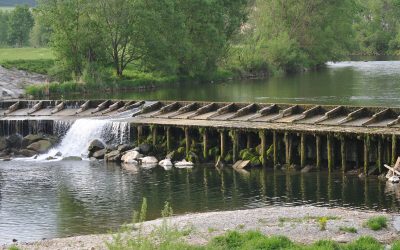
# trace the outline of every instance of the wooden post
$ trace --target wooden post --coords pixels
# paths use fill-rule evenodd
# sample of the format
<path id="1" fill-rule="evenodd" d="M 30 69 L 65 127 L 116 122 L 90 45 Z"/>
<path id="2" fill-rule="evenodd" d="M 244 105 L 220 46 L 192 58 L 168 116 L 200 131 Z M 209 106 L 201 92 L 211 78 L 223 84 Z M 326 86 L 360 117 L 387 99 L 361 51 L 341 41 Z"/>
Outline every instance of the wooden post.
<path id="1" fill-rule="evenodd" d="M 398 156 L 397 155 L 397 139 L 396 135 L 392 135 L 392 165 L 393 167 L 396 162 Z"/>
<path id="2" fill-rule="evenodd" d="M 266 167 L 267 160 L 266 151 L 266 139 L 265 130 L 264 132 L 263 130 L 259 132 L 259 136 L 261 141 L 261 162 L 264 168 L 265 167 Z"/>
<path id="3" fill-rule="evenodd" d="M 152 128 L 152 136 L 153 146 L 156 146 L 157 142 L 157 128 L 158 127 L 154 126 Z"/>
<path id="4" fill-rule="evenodd" d="M 331 171 L 332 171 L 334 163 L 333 148 L 333 140 L 332 135 L 328 134 L 327 139 L 327 150 L 328 166 L 328 170 Z"/>
<path id="5" fill-rule="evenodd" d="M 305 167 L 306 163 L 306 136 L 303 132 L 303 134 L 301 134 L 300 151 L 301 162 L 301 166 L 302 168 Z"/>
<path id="6" fill-rule="evenodd" d="M 208 136 L 207 129 L 204 129 L 203 138 L 203 156 L 204 160 L 207 160 L 209 155 L 208 154 Z"/>
<path id="7" fill-rule="evenodd" d="M 382 143 L 382 139 L 379 135 L 377 138 L 378 145 L 377 143 L 377 160 L 376 164 L 378 168 L 379 173 L 383 172 L 382 171 L 383 161 L 383 156 Z"/>
<path id="8" fill-rule="evenodd" d="M 222 161 L 225 157 L 225 151 L 226 143 L 225 138 L 226 140 L 225 136 L 226 138 L 225 133 L 225 131 L 220 131 L 220 156 Z"/>
<path id="9" fill-rule="evenodd" d="M 137 141 L 138 147 L 141 143 L 143 130 L 143 127 L 141 126 L 137 126 Z"/>
<path id="10" fill-rule="evenodd" d="M 367 175 L 368 175 L 369 165 L 369 151 L 370 143 L 370 139 L 369 135 L 366 135 L 364 139 L 364 174 Z"/>
<path id="11" fill-rule="evenodd" d="M 292 161 L 292 138 L 290 134 L 286 132 L 284 137 L 285 143 L 286 162 L 285 163 L 289 166 L 291 165 Z"/>
<path id="12" fill-rule="evenodd" d="M 346 158 L 347 160 L 346 155 L 346 140 L 344 136 L 341 136 L 341 165 L 343 173 L 344 173 L 347 171 Z"/>
<path id="13" fill-rule="evenodd" d="M 188 156 L 190 151 L 190 137 L 189 128 L 187 127 L 186 126 L 184 130 L 185 134 L 185 138 L 186 150 L 186 156 Z"/>
<path id="14" fill-rule="evenodd" d="M 274 168 L 276 168 L 278 164 L 278 148 L 277 133 L 275 130 L 273 133 L 273 156 Z"/>
<path id="15" fill-rule="evenodd" d="M 316 165 L 317 169 L 320 169 L 321 167 L 322 158 L 321 151 L 321 137 L 320 135 L 316 135 Z"/>
<path id="16" fill-rule="evenodd" d="M 236 163 L 237 159 L 238 161 L 239 155 L 239 147 L 238 134 L 239 132 L 235 130 L 230 132 L 232 133 L 232 136 L 233 153 L 233 163 Z"/>
<path id="17" fill-rule="evenodd" d="M 167 152 L 170 153 L 171 151 L 171 129 L 170 127 L 167 127 L 165 128 L 166 132 L 166 142 Z"/>

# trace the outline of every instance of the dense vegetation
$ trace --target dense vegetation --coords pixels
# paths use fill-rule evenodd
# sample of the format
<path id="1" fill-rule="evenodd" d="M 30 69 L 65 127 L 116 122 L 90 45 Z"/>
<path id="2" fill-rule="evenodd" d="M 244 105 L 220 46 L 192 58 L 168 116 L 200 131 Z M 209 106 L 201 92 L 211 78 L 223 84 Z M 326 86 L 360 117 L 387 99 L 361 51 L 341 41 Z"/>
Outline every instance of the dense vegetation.
<path id="1" fill-rule="evenodd" d="M 313 0 L 273 0 L 269 1 L 257 0 L 209 0 L 101 0 L 97 1 L 75 0 L 39 0 L 37 6 L 31 10 L 26 6 L 20 6 L 11 11 L 0 11 L 0 45 L 18 47 L 30 45 L 34 47 L 50 47 L 55 55 L 54 65 L 50 67 L 48 62 L 31 66 L 25 60 L 23 68 L 32 68 L 41 73 L 47 73 L 60 82 L 71 81 L 78 83 L 112 83 L 125 81 L 124 86 L 129 87 L 129 81 L 141 82 L 138 77 L 151 74 L 150 83 L 155 79 L 202 81 L 223 79 L 228 77 L 266 76 L 278 72 L 296 72 L 308 69 L 316 69 L 328 62 L 341 60 L 351 55 L 373 55 L 400 54 L 400 0 L 339 0 L 335 1 Z M 7 62 L 6 66 L 20 64 Z"/>

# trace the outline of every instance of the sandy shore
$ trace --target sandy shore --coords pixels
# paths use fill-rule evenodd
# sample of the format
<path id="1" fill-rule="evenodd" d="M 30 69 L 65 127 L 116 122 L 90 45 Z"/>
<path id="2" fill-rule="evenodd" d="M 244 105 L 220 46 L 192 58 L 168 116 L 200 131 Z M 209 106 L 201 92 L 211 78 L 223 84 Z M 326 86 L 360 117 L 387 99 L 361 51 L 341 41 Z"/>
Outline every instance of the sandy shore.
<path id="1" fill-rule="evenodd" d="M 181 228 L 185 228 L 189 227 L 193 229 L 186 240 L 192 244 L 206 244 L 210 238 L 223 234 L 227 231 L 232 230 L 246 231 L 249 230 L 258 230 L 267 235 L 283 235 L 288 237 L 295 242 L 304 243 L 311 243 L 321 239 L 329 239 L 344 243 L 354 240 L 362 236 L 368 235 L 373 237 L 383 243 L 389 243 L 396 239 L 400 239 L 398 232 L 399 228 L 398 221 L 400 217 L 396 214 L 392 214 L 350 210 L 338 208 L 323 208 L 308 206 L 301 207 L 271 207 L 248 210 L 221 212 L 213 212 L 197 214 L 191 214 L 173 217 L 168 219 L 170 224 Z M 106 249 L 105 242 L 112 240 L 112 235 L 91 235 L 40 241 L 27 244 L 17 244 L 22 249 Z M 364 227 L 363 223 L 373 216 L 382 215 L 387 216 L 389 222 L 388 228 L 378 231 L 373 231 Z M 144 223 L 144 228 L 149 231 L 160 224 L 163 220 L 159 219 Z M 325 231 L 321 231 L 317 217 L 326 217 L 330 218 Z M 346 233 L 341 231 L 339 227 L 353 227 L 357 229 L 358 233 Z"/>

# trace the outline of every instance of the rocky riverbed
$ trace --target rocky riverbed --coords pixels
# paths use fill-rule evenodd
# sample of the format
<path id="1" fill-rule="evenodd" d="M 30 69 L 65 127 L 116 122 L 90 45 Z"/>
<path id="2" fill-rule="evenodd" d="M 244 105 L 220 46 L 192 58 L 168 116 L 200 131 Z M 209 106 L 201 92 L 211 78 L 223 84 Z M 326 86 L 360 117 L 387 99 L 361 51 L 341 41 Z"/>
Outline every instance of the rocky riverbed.
<path id="1" fill-rule="evenodd" d="M 0 66 L 0 99 L 4 100 L 7 99 L 14 99 L 22 97 L 25 93 L 24 89 L 27 85 L 43 83 L 47 81 L 47 76 L 37 74 L 15 69 L 7 69 Z"/>
<path id="2" fill-rule="evenodd" d="M 362 236 L 371 236 L 383 243 L 389 244 L 398 238 L 399 226 L 397 222 L 399 218 L 398 215 L 377 212 L 359 211 L 337 208 L 324 208 L 309 206 L 297 207 L 269 207 L 257 209 L 223 212 L 213 212 L 197 214 L 191 214 L 173 217 L 168 219 L 169 225 L 177 227 L 181 229 L 186 228 L 191 228 L 190 233 L 184 239 L 191 244 L 200 245 L 206 244 L 210 239 L 231 230 L 245 231 L 252 230 L 258 230 L 267 235 L 282 235 L 287 237 L 296 242 L 303 243 L 311 243 L 323 239 L 329 239 L 343 243 L 352 241 Z M 106 242 L 113 240 L 111 234 L 97 235 L 80 236 L 68 238 L 44 240 L 31 243 L 18 243 L 18 247 L 22 249 L 106 249 Z M 379 215 L 388 217 L 388 228 L 377 231 L 373 231 L 365 227 L 364 223 L 370 218 Z M 162 219 L 146 222 L 142 226 L 148 232 L 156 227 L 161 225 Z M 318 219 L 323 217 L 327 218 L 326 230 L 321 230 Z M 357 229 L 357 233 L 348 233 L 340 229 L 344 227 Z"/>

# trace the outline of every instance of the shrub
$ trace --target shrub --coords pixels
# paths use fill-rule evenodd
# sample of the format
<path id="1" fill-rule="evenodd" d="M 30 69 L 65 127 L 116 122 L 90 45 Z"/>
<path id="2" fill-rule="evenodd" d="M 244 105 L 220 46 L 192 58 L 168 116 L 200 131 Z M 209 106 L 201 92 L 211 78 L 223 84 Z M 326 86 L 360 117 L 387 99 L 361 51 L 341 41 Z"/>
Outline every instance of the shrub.
<path id="1" fill-rule="evenodd" d="M 373 238 L 368 236 L 367 237 L 363 236 L 365 237 L 361 237 L 357 240 L 348 244 L 343 247 L 344 250 L 375 250 L 384 249 L 384 248 L 377 240 Z"/>
<path id="2" fill-rule="evenodd" d="M 380 230 L 384 228 L 387 228 L 387 221 L 388 221 L 387 217 L 383 216 L 373 216 L 375 217 L 371 217 L 364 225 L 372 230 L 376 231 Z"/>
<path id="3" fill-rule="evenodd" d="M 340 227 L 339 230 L 344 232 L 351 233 L 357 233 L 357 229 L 354 227 Z"/>
<path id="4" fill-rule="evenodd" d="M 326 217 L 320 217 L 318 221 L 320 228 L 321 231 L 325 231 L 326 229 L 327 224 L 328 220 L 328 218 Z"/>

